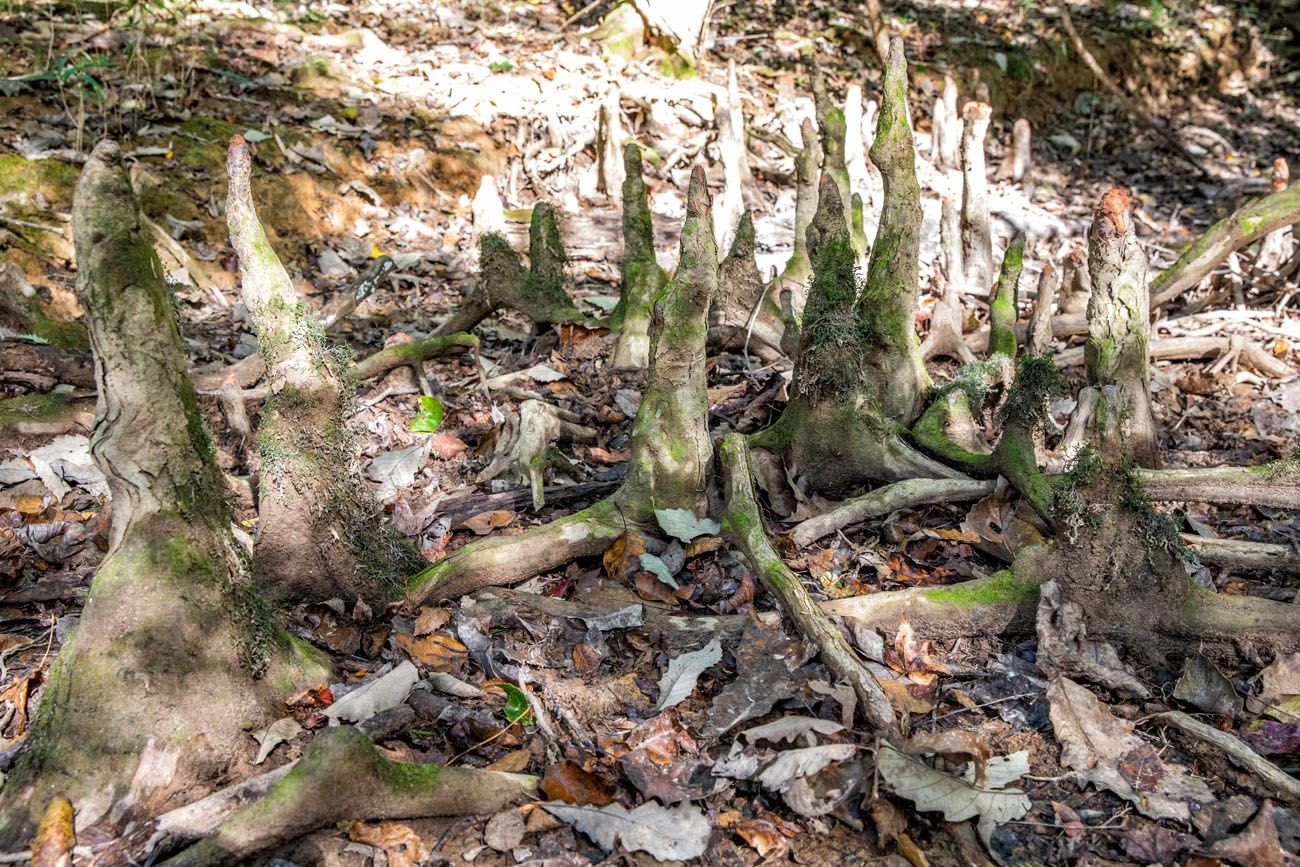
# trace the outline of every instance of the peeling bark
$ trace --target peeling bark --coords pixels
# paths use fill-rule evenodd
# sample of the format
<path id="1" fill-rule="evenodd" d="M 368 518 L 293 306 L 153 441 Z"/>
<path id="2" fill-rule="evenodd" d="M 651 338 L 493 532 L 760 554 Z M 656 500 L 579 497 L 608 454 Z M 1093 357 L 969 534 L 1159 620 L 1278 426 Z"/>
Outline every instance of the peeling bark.
<path id="1" fill-rule="evenodd" d="M 0 798 L 0 845 L 8 848 L 27 833 L 55 792 L 72 798 L 82 828 L 107 818 L 114 824 L 151 815 L 167 800 L 206 788 L 249 763 L 249 747 L 242 723 L 268 723 L 287 695 L 329 675 L 318 655 L 280 631 L 264 612 L 240 567 L 220 474 L 185 365 L 184 352 L 161 265 L 145 232 L 117 145 L 106 141 L 96 146 L 83 171 L 72 209 L 80 293 L 86 306 L 100 393 L 91 453 L 107 479 L 113 505 L 109 549 L 93 581 L 81 619 L 54 662 L 30 734 Z M 148 689 L 125 688 L 126 683 L 148 684 Z"/>

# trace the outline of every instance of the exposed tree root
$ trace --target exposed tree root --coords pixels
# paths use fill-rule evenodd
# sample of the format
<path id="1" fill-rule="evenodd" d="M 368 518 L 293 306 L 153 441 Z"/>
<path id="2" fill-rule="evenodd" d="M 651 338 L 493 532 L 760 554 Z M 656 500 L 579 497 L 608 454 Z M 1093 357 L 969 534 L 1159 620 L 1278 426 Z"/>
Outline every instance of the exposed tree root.
<path id="1" fill-rule="evenodd" d="M 651 326 L 651 356 L 648 383 L 633 426 L 632 451 L 628 473 L 618 491 L 609 498 L 575 514 L 511 537 L 498 537 L 469 545 L 417 575 L 407 586 L 410 599 L 453 598 L 483 587 L 515 583 L 579 557 L 600 554 L 623 531 L 653 528 L 655 509 L 682 508 L 701 514 L 706 506 L 713 452 L 707 429 L 706 348 L 708 310 L 717 292 L 719 265 L 710 225 L 710 203 L 702 168 L 692 171 L 678 271 L 657 296 Z"/>
<path id="2" fill-rule="evenodd" d="M 1273 763 L 1261 757 L 1233 735 L 1199 721 L 1180 711 L 1168 711 L 1155 715 L 1154 719 L 1212 746 L 1229 757 L 1238 765 L 1247 769 L 1258 777 L 1262 785 L 1274 795 L 1294 804 L 1300 804 L 1300 782 Z"/>
<path id="3" fill-rule="evenodd" d="M 583 322 L 586 318 L 567 295 L 563 285 L 563 270 L 567 259 L 560 240 L 558 221 L 553 208 L 547 202 L 539 202 L 533 207 L 529 230 L 529 267 L 525 269 L 519 255 L 502 235 L 494 232 L 485 233 L 479 240 L 480 260 L 480 277 L 458 307 L 434 332 L 434 337 L 470 331 L 491 314 L 505 308 L 516 310 L 537 324 Z"/>
<path id="4" fill-rule="evenodd" d="M 316 829 L 340 822 L 495 812 L 536 791 L 536 779 L 530 776 L 464 768 L 390 761 L 384 757 L 365 734 L 351 726 L 339 726 L 318 732 L 296 765 L 257 800 L 237 810 L 211 835 L 163 863 L 169 867 L 198 867 L 236 863 Z"/>
<path id="5" fill-rule="evenodd" d="M 752 483 L 748 448 L 742 435 L 730 434 L 720 443 L 718 451 L 725 490 L 725 516 L 722 523 L 724 531 L 741 549 L 752 570 L 769 593 L 779 601 L 801 635 L 816 643 L 828 667 L 852 685 L 866 719 L 876 729 L 884 731 L 894 728 L 895 720 L 892 708 L 873 676 L 864 667 L 840 631 L 814 604 L 798 577 L 786 566 L 768 538 L 758 510 Z"/>
<path id="6" fill-rule="evenodd" d="M 466 350 L 477 353 L 480 343 L 476 336 L 466 333 L 451 333 L 392 345 L 376 352 L 357 363 L 351 370 L 352 375 L 359 383 L 375 378 L 399 367 L 409 366 L 421 369 L 425 361 L 433 358 L 462 353 Z"/>
<path id="7" fill-rule="evenodd" d="M 1288 509 L 1300 509 L 1300 470 L 1293 457 L 1272 463 L 1253 467 L 1221 467 L 1157 470 L 1135 469 L 1133 474 L 1149 499 L 1164 502 L 1207 502 L 1225 504 L 1256 505 Z"/>
<path id="8" fill-rule="evenodd" d="M 242 573 L 214 456 L 185 367 L 184 354 L 162 268 L 144 231 L 117 145 L 101 141 L 85 165 L 73 206 L 79 282 L 95 356 L 100 399 L 91 451 L 109 483 L 113 508 L 109 549 L 95 577 L 80 621 L 55 660 L 27 741 L 0 797 L 0 845 L 7 848 L 24 835 L 56 792 L 74 800 L 82 828 L 108 818 L 113 824 L 153 814 L 167 799 L 206 788 L 248 761 L 244 722 L 265 723 L 288 694 L 329 675 L 318 655 L 277 629 Z"/>
<path id="9" fill-rule="evenodd" d="M 257 440 L 262 459 L 259 475 L 259 524 L 255 547 L 255 577 L 273 599 L 365 598 L 374 605 L 386 601 L 420 562 L 417 552 L 383 519 L 378 505 L 352 466 L 351 436 L 346 427 L 346 402 L 351 398 L 346 367 L 327 345 L 323 329 L 295 293 L 288 275 L 269 243 L 254 208 L 251 189 L 252 157 L 247 143 L 239 135 L 231 139 L 228 162 L 229 182 L 227 217 L 232 244 L 238 256 L 243 297 L 267 364 L 269 394 Z"/>
<path id="10" fill-rule="evenodd" d="M 1184 250 L 1175 263 L 1151 282 L 1151 305 L 1154 309 L 1169 303 L 1197 284 L 1231 253 L 1241 249 L 1285 226 L 1300 223 L 1300 183 L 1292 185 L 1247 204 L 1216 224 Z"/>
<path id="11" fill-rule="evenodd" d="M 623 283 L 619 302 L 609 318 L 609 327 L 621 330 L 611 361 L 613 366 L 642 368 L 648 364 L 650 349 L 650 331 L 653 301 L 668 280 L 668 276 L 658 264 L 655 256 L 653 227 L 643 175 L 641 151 L 635 143 L 628 143 L 624 151 L 625 175 L 622 188 L 623 210 L 622 220 L 624 245 L 622 268 Z"/>
<path id="12" fill-rule="evenodd" d="M 1201 562 L 1231 570 L 1262 572 L 1277 572 L 1300 571 L 1300 551 L 1291 546 L 1227 538 L 1208 538 L 1190 534 L 1181 534 L 1181 538 Z"/>
<path id="13" fill-rule="evenodd" d="M 992 494 L 997 484 L 990 480 L 909 479 L 881 487 L 866 494 L 840 503 L 828 511 L 802 522 L 792 529 L 789 534 L 797 548 L 802 548 L 842 528 L 869 518 L 886 516 L 896 510 L 938 503 L 950 503 L 976 499 Z"/>
<path id="14" fill-rule="evenodd" d="M 1296 371 L 1284 361 L 1275 357 L 1263 347 L 1248 343 L 1243 338 L 1235 335 L 1231 337 L 1181 337 L 1157 338 L 1150 344 L 1149 357 L 1154 360 L 1184 360 L 1202 358 L 1217 358 L 1213 372 L 1242 363 L 1264 375 L 1281 378 L 1293 375 Z M 1054 358 L 1058 366 L 1062 369 L 1084 365 L 1086 347 L 1072 347 L 1057 353 Z"/>

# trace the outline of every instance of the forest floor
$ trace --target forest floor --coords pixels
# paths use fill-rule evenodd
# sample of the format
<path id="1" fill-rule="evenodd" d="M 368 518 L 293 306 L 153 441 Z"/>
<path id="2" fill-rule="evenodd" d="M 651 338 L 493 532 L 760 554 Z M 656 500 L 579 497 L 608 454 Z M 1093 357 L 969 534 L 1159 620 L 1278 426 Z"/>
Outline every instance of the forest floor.
<path id="1" fill-rule="evenodd" d="M 431 330 L 475 279 L 483 176 L 493 177 L 511 239 L 522 249 L 531 204 L 545 198 L 561 212 L 573 296 L 595 317 L 619 294 L 620 200 L 599 190 L 596 141 L 600 105 L 619 91 L 623 127 L 652 153 L 648 181 L 661 265 L 673 266 L 690 165 L 702 160 L 720 188 L 711 95 L 735 60 L 748 126 L 798 139 L 798 120 L 810 113 L 809 52 L 837 91 L 857 80 L 870 98 L 880 79 L 863 26 L 823 3 L 719 12 L 696 79 L 665 76 L 657 53 L 609 54 L 591 31 L 605 5 L 569 23 L 559 4 L 388 1 L 315 9 L 206 2 L 140 33 L 65 11 L 0 16 L 0 237 L 7 293 L 19 278 L 72 319 L 77 311 L 69 214 L 79 161 L 104 134 L 121 141 L 144 213 L 173 240 L 160 246 L 221 465 L 235 481 L 242 528 L 253 533 L 257 441 L 231 428 L 215 386 L 257 349 L 241 307 L 223 213 L 225 142 L 237 132 L 256 144 L 255 197 L 273 243 L 305 300 L 321 307 L 342 296 L 374 257 L 390 255 L 398 267 L 333 333 L 359 356 Z M 548 798 L 592 805 L 685 804 L 708 817 L 707 864 L 802 863 L 1283 863 L 1300 849 L 1300 804 L 1269 805 L 1257 780 L 1215 752 L 1148 721 L 1165 706 L 1190 710 L 1292 771 L 1300 769 L 1300 660 L 1224 672 L 1197 656 L 1182 669 L 1137 668 L 1157 699 L 1103 706 L 1102 729 L 1125 749 L 1117 771 L 1141 794 L 1145 771 L 1183 765 L 1216 795 L 1178 823 L 1076 779 L 1063 761 L 1031 635 L 931 645 L 924 635 L 851 634 L 912 733 L 959 728 L 987 755 L 1028 762 L 1018 783 L 1033 807 L 980 839 L 974 823 L 922 811 L 868 759 L 876 739 L 853 718 L 852 696 L 773 615 L 751 576 L 721 540 L 706 533 L 688 543 L 626 536 L 604 557 L 506 589 L 431 606 L 373 611 L 351 599 L 294 609 L 289 628 L 334 656 L 341 678 L 284 709 L 301 728 L 269 752 L 267 769 L 295 758 L 323 721 L 322 706 L 410 658 L 433 685 L 411 696 L 419 721 L 381 743 L 393 757 L 537 773 Z M 983 86 L 995 108 L 988 162 L 996 170 L 1018 115 L 1034 122 L 1033 182 L 994 181 L 995 247 L 1019 227 L 1033 232 L 1025 277 L 1081 248 L 1099 194 L 1119 184 L 1137 199 L 1138 234 L 1154 267 L 1247 197 L 1265 191 L 1274 157 L 1300 158 L 1300 110 L 1291 76 L 1260 61 L 1269 44 L 1211 14 L 1161 28 L 1145 7 L 1077 18 L 1090 44 L 1129 93 L 1143 92 L 1207 170 L 1194 172 L 1097 85 L 1047 14 L 1028 4 L 981 4 L 978 13 L 956 3 L 890 9 L 908 45 L 924 207 L 923 292 L 936 276 L 939 200 L 952 182 L 929 163 L 928 111 L 948 70 L 967 98 Z M 428 366 L 446 415 L 436 433 L 413 432 L 420 388 L 403 368 L 356 394 L 357 457 L 394 523 L 432 562 L 483 534 L 510 534 L 573 510 L 608 491 L 622 475 L 642 377 L 605 364 L 614 335 L 579 327 L 542 330 L 508 313 L 480 326 L 482 371 L 470 355 Z M 89 412 L 54 430 L 0 421 L 0 772 L 19 748 L 49 665 L 71 629 L 106 543 L 111 508 L 88 452 Z M 817 598 L 838 598 L 995 573 L 1043 528 L 1005 487 L 973 506 L 930 506 L 866 521 L 785 557 Z M 1287 454 L 1300 431 L 1300 382 L 1214 357 L 1153 361 L 1152 384 L 1169 467 L 1257 464 Z M 435 863 L 578 865 L 606 861 L 607 852 L 548 811 L 419 821 L 319 832 L 278 854 L 297 864 L 413 864 L 422 845 Z M 1258 268 L 1247 252 L 1157 319 L 1156 337 L 1235 336 L 1293 370 L 1300 366 L 1298 280 Z M 534 396 L 576 413 L 599 433 L 547 469 L 547 505 L 537 513 L 517 482 L 477 482 L 515 405 Z M 710 357 L 710 421 L 715 432 L 760 430 L 780 413 L 791 367 L 725 354 Z M 751 139 L 762 270 L 785 263 L 793 234 L 793 161 L 777 146 Z M 1300 516 L 1290 511 L 1187 503 L 1173 511 L 1187 533 L 1300 546 Z M 1265 574 L 1202 566 L 1197 577 L 1221 591 L 1300 601 L 1297 568 Z M 77 863 L 115 861 L 137 844 L 87 828 Z M 643 569 L 636 555 L 647 550 L 669 564 L 676 588 Z M 682 701 L 663 707 L 683 668 L 699 680 Z M 31 385 L 4 377 L 0 397 L 26 396 Z M 796 521 L 827 508 L 816 496 L 800 504 Z M 520 682 L 538 699 L 527 713 L 518 704 Z M 984 302 L 967 298 L 972 320 L 988 319 Z"/>

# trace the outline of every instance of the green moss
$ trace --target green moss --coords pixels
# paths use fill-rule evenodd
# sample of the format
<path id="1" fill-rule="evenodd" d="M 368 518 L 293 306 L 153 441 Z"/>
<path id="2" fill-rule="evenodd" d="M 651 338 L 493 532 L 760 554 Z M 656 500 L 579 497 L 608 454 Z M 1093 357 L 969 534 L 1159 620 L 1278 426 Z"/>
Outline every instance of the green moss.
<path id="1" fill-rule="evenodd" d="M 67 210 L 71 205 L 79 174 L 77 167 L 61 161 L 51 159 L 29 160 L 15 154 L 0 155 L 0 199 L 12 197 L 33 198 L 39 193 L 45 197 L 56 210 Z"/>
<path id="2" fill-rule="evenodd" d="M 921 448 L 949 464 L 963 469 L 967 472 L 982 476 L 992 472 L 992 459 L 990 455 L 974 452 L 960 446 L 949 439 L 945 431 L 949 418 L 949 409 L 946 397 L 933 402 L 916 421 L 910 431 L 911 437 Z"/>
<path id="3" fill-rule="evenodd" d="M 71 399 L 71 390 L 57 390 L 45 395 L 36 394 L 0 400 L 0 428 L 10 425 L 26 423 L 47 423 L 59 421 L 68 417 L 79 409 L 80 405 L 74 405 Z"/>
<path id="4" fill-rule="evenodd" d="M 799 358 L 800 390 L 815 402 L 826 396 L 847 394 L 861 383 L 864 363 L 861 346 L 868 340 L 853 313 L 860 283 L 855 252 L 846 233 L 842 232 L 821 240 L 818 245 L 802 325 Z"/>
<path id="5" fill-rule="evenodd" d="M 1015 379 L 1006 399 L 999 408 L 997 414 L 1001 424 L 1015 423 L 1031 431 L 1041 429 L 1049 420 L 1049 403 L 1051 399 L 1065 393 L 1067 382 L 1050 356 L 1036 357 L 1022 357 L 1017 360 Z"/>
<path id="6" fill-rule="evenodd" d="M 958 606 L 974 606 L 991 604 L 1012 603 L 1032 598 L 1038 593 L 1039 583 L 1019 576 L 1008 568 L 987 577 L 946 588 L 941 588 L 925 591 L 926 598 L 937 603 Z"/>

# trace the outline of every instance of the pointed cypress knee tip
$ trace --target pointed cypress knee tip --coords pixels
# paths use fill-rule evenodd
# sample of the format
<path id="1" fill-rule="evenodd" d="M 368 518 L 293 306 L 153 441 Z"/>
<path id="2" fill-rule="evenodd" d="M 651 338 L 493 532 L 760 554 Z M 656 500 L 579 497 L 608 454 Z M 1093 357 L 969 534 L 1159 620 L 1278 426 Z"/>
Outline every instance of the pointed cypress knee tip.
<path id="1" fill-rule="evenodd" d="M 962 110 L 962 114 L 964 119 L 972 121 L 990 118 L 992 109 L 989 104 L 977 101 L 970 101 L 965 104 Z"/>
<path id="2" fill-rule="evenodd" d="M 1130 197 L 1124 189 L 1114 188 L 1105 193 L 1102 198 L 1096 214 L 1097 219 L 1107 219 L 1113 226 L 1116 232 L 1120 234 L 1125 234 L 1127 229 L 1127 215 L 1130 205 Z"/>
<path id="3" fill-rule="evenodd" d="M 121 153 L 120 147 L 117 142 L 110 139 L 104 139 L 97 143 L 94 147 L 91 154 L 92 159 L 108 164 L 115 164 L 120 157 Z"/>
<path id="4" fill-rule="evenodd" d="M 695 165 L 692 170 L 688 191 L 687 202 L 687 210 L 689 215 L 699 218 L 704 218 L 708 216 L 711 208 L 711 199 L 707 186 L 704 169 L 701 165 Z"/>
<path id="5" fill-rule="evenodd" d="M 626 172 L 630 175 L 634 174 L 640 175 L 641 171 L 642 153 L 638 145 L 634 142 L 629 141 L 625 146 L 623 154 Z"/>
<path id="6" fill-rule="evenodd" d="M 897 72 L 901 71 L 905 68 L 906 58 L 903 38 L 899 36 L 895 36 L 891 39 L 887 55 L 887 68 L 889 72 Z"/>

